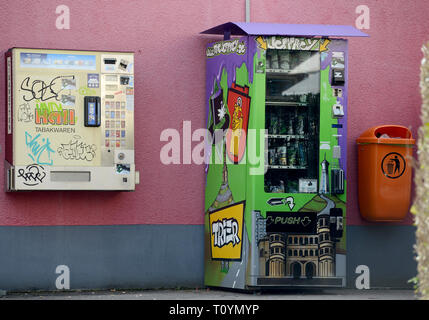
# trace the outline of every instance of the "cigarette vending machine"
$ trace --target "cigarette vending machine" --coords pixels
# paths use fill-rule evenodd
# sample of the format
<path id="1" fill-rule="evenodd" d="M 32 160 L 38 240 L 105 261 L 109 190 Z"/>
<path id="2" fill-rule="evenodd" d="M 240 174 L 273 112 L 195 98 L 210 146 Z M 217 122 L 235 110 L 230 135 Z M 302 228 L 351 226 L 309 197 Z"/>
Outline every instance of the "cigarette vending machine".
<path id="1" fill-rule="evenodd" d="M 12 48 L 6 54 L 6 81 L 7 89 L 6 112 L 5 167 L 6 191 L 39 190 L 134 190 L 139 178 L 134 161 L 134 54 L 130 52 L 109 52 Z"/>
<path id="2" fill-rule="evenodd" d="M 225 39 L 208 44 L 206 51 L 206 99 L 208 135 L 205 198 L 205 285 L 243 289 L 273 286 L 345 287 L 346 265 L 346 230 L 345 219 L 347 180 L 346 175 L 346 147 L 348 79 L 348 43 L 343 37 L 367 35 L 352 27 L 344 26 L 271 24 L 257 23 L 227 23 L 202 32 L 204 34 L 223 34 Z M 242 37 L 231 38 L 231 34 Z"/>

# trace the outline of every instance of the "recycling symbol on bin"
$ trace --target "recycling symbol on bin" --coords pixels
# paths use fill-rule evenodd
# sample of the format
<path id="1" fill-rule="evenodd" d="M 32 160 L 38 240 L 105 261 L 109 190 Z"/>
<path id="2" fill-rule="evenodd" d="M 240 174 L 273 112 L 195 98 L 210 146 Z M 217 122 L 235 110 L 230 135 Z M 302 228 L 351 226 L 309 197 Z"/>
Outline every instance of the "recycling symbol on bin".
<path id="1" fill-rule="evenodd" d="M 384 156 L 384 157 L 381 163 L 381 168 L 384 175 L 389 178 L 394 179 L 401 177 L 405 171 L 406 167 L 406 163 L 404 157 L 400 154 L 396 152 L 391 152 Z"/>

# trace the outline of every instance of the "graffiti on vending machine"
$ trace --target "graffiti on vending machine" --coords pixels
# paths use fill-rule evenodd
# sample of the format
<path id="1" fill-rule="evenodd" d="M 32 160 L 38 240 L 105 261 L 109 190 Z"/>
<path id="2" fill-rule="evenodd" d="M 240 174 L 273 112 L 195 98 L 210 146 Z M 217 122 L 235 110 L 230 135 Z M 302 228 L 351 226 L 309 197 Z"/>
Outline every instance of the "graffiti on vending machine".
<path id="1" fill-rule="evenodd" d="M 53 160 L 51 159 L 51 155 L 55 152 L 51 147 L 51 143 L 49 138 L 43 138 L 40 133 L 34 136 L 26 131 L 25 134 L 25 143 L 27 147 L 28 152 L 28 156 L 32 159 L 32 161 L 39 165 L 53 165 Z"/>
<path id="2" fill-rule="evenodd" d="M 81 140 L 81 136 L 75 135 L 69 142 L 65 143 L 61 143 L 57 150 L 58 154 L 66 160 L 82 160 L 91 161 L 95 158 L 96 154 L 96 145 L 94 144 L 91 145 Z"/>
<path id="3" fill-rule="evenodd" d="M 34 118 L 34 116 L 30 108 L 30 104 L 28 103 L 24 103 L 18 106 L 18 116 L 17 118 L 18 122 L 31 122 Z"/>
<path id="4" fill-rule="evenodd" d="M 230 243 L 234 246 L 240 243 L 240 239 L 238 235 L 239 230 L 239 226 L 237 220 L 233 218 L 229 218 L 231 219 L 226 219 L 218 220 L 212 223 L 212 233 L 214 238 L 213 245 L 220 248 Z"/>
<path id="5" fill-rule="evenodd" d="M 68 85 L 68 83 L 75 83 L 75 78 L 74 74 L 69 76 L 58 76 L 54 78 L 49 82 L 44 81 L 39 79 L 31 79 L 31 77 L 26 77 L 21 83 L 20 89 L 25 92 L 23 96 L 23 100 L 27 102 L 34 100 L 46 101 L 47 100 L 54 99 L 59 100 L 58 95 L 65 89 L 73 89 L 73 87 Z"/>
<path id="6" fill-rule="evenodd" d="M 236 53 L 237 54 L 242 55 L 246 53 L 246 45 L 244 41 L 240 41 L 238 39 L 234 40 L 220 41 L 215 43 L 211 46 L 207 48 L 206 52 L 206 56 L 210 58 L 211 57 L 217 56 L 222 54 L 223 55 L 227 55 L 232 53 Z"/>
<path id="7" fill-rule="evenodd" d="M 244 212 L 245 202 L 243 201 L 213 211 L 209 213 L 211 251 L 212 259 L 233 260 L 241 260 L 241 256 L 243 240 L 243 232 Z"/>
<path id="8" fill-rule="evenodd" d="M 233 82 L 231 88 L 228 88 L 227 101 L 227 105 L 229 110 L 229 114 L 233 116 L 229 125 L 229 129 L 227 132 L 226 138 L 227 154 L 230 160 L 237 164 L 243 159 L 246 147 L 248 123 L 251 98 L 249 95 L 249 86 L 240 86 Z"/>
<path id="9" fill-rule="evenodd" d="M 302 38 L 288 37 L 276 36 L 272 36 L 267 38 L 267 45 L 268 49 L 278 49 L 295 50 L 318 51 L 320 50 L 320 46 L 322 39 L 314 38 Z M 323 38 L 323 44 L 325 44 L 325 40 Z"/>
<path id="10" fill-rule="evenodd" d="M 44 103 L 36 104 L 35 115 L 35 125 L 45 125 L 49 124 L 56 125 L 75 125 L 76 118 L 74 109 L 63 109 L 60 102 L 58 106 L 55 102 L 49 102 L 48 104 Z"/>
<path id="11" fill-rule="evenodd" d="M 23 184 L 27 185 L 28 186 L 36 186 L 42 183 L 47 174 L 46 173 L 43 166 L 41 166 L 37 164 L 32 164 L 25 167 L 25 169 L 23 168 L 18 169 L 18 173 L 17 177 L 24 179 Z"/>

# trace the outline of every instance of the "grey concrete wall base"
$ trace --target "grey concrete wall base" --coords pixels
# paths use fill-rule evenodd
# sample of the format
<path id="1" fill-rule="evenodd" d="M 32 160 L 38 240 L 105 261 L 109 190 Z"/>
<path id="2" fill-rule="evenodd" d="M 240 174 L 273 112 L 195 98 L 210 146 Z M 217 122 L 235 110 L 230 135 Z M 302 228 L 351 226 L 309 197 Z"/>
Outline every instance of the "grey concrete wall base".
<path id="1" fill-rule="evenodd" d="M 75 226 L 27 227 L 0 227 L 0 288 L 10 291 L 29 290 L 56 290 L 57 278 L 63 274 L 55 272 L 58 265 L 68 266 L 70 273 L 70 289 L 144 288 L 203 287 L 203 227 L 199 225 L 124 225 L 122 226 Z"/>
<path id="2" fill-rule="evenodd" d="M 357 277 L 362 273 L 356 273 L 356 268 L 360 265 L 364 265 L 368 267 L 370 272 L 370 288 L 407 288 L 412 289 L 413 285 L 407 281 L 416 276 L 417 272 L 417 265 L 413 248 L 415 241 L 415 236 L 416 228 L 413 226 L 397 226 L 382 224 L 376 224 L 368 226 L 347 226 L 347 286 L 350 288 L 355 288 Z"/>
<path id="3" fill-rule="evenodd" d="M 204 225 L 123 225 L 121 226 L 94 226 L 0 227 L 0 289 L 10 291 L 37 290 L 56 290 L 58 281 L 64 275 L 55 271 L 58 266 L 66 265 L 70 272 L 70 289 L 97 289 L 120 288 L 127 289 L 148 288 L 203 287 L 204 269 Z M 373 225 L 375 226 L 347 226 L 347 287 L 355 288 L 357 265 L 367 265 L 370 271 L 370 288 L 413 288 L 407 281 L 416 275 L 417 264 L 414 259 L 413 248 L 415 241 L 415 228 L 410 226 Z"/>

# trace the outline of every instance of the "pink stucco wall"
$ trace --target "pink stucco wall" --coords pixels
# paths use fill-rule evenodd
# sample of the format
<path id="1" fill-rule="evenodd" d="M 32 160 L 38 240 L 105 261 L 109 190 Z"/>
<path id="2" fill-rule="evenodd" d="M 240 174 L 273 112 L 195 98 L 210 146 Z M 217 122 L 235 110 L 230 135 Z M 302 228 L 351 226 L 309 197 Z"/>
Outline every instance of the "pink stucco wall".
<path id="1" fill-rule="evenodd" d="M 136 164 L 141 173 L 141 184 L 132 193 L 92 192 L 40 192 L 9 194 L 0 192 L 0 225 L 99 225 L 122 224 L 203 224 L 204 184 L 205 180 L 203 165 L 162 165 L 158 154 L 164 143 L 160 141 L 160 132 L 166 128 L 181 129 L 183 120 L 191 120 L 193 129 L 205 127 L 204 91 L 205 79 L 204 46 L 212 37 L 199 35 L 200 31 L 224 22 L 244 20 L 244 1 L 209 0 L 123 1 L 90 1 L 18 0 L 0 2 L 0 36 L 1 66 L 5 66 L 3 53 L 10 47 L 28 47 L 135 51 L 136 55 L 135 100 Z M 426 0 L 407 1 L 403 0 L 340 0 L 260 1 L 253 0 L 251 11 L 251 21 L 287 23 L 345 24 L 354 25 L 357 15 L 354 8 L 365 3 L 370 9 L 370 21 L 369 38 L 350 39 L 350 59 L 348 141 L 348 224 L 361 224 L 357 200 L 357 153 L 355 140 L 367 127 L 382 124 L 399 124 L 411 127 L 414 136 L 419 125 L 420 96 L 418 86 L 422 44 L 429 39 L 429 8 Z M 57 30 L 55 8 L 62 3 L 70 7 L 71 30 Z M 4 67 L 0 75 L 0 101 L 4 104 Z M 4 132 L 5 115 L 3 111 L 0 115 L 0 132 Z M 3 151 L 5 142 L 2 135 L 0 141 Z M 409 215 L 404 224 L 413 223 Z M 0 167 L 0 180 L 4 169 Z"/>

